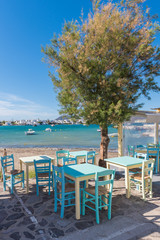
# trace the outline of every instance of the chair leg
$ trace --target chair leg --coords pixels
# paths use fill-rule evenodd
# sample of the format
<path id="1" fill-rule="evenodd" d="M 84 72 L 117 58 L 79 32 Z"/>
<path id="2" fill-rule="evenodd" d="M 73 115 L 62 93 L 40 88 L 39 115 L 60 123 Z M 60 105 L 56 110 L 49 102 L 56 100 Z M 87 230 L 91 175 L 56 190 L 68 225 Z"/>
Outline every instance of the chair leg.
<path id="1" fill-rule="evenodd" d="M 97 196 L 95 200 L 96 214 L 96 221 L 98 225 L 99 223 L 99 213 L 98 202 L 98 198 Z"/>
<path id="2" fill-rule="evenodd" d="M 22 187 L 24 190 L 24 171 L 22 174 Z"/>
<path id="3" fill-rule="evenodd" d="M 5 192 L 6 190 L 6 180 L 4 176 L 3 181 L 3 186 Z"/>
<path id="4" fill-rule="evenodd" d="M 57 190 L 55 188 L 54 195 L 54 212 L 57 212 Z"/>
<path id="5" fill-rule="evenodd" d="M 108 203 L 109 204 L 108 209 L 108 220 L 112 219 L 111 218 L 111 202 L 112 204 L 111 200 L 112 202 L 111 196 L 109 196 Z"/>
<path id="6" fill-rule="evenodd" d="M 64 216 L 64 205 L 65 201 L 64 200 L 64 196 L 62 195 L 61 209 L 61 213 L 60 217 L 63 218 Z"/>
<path id="7" fill-rule="evenodd" d="M 83 190 L 82 204 L 82 215 L 85 215 L 85 191 Z"/>
<path id="8" fill-rule="evenodd" d="M 50 178 L 49 181 L 49 187 L 48 185 L 49 188 L 48 195 L 50 195 Z"/>
<path id="9" fill-rule="evenodd" d="M 151 199 L 152 197 L 152 180 L 150 178 L 150 184 L 149 195 Z"/>
<path id="10" fill-rule="evenodd" d="M 145 181 L 143 179 L 142 184 L 142 194 L 144 201 L 145 199 Z"/>
<path id="11" fill-rule="evenodd" d="M 37 196 L 39 196 L 39 188 L 38 183 L 37 181 L 36 188 Z"/>
<path id="12" fill-rule="evenodd" d="M 13 194 L 14 181 L 13 176 L 12 174 L 11 176 L 11 194 Z"/>

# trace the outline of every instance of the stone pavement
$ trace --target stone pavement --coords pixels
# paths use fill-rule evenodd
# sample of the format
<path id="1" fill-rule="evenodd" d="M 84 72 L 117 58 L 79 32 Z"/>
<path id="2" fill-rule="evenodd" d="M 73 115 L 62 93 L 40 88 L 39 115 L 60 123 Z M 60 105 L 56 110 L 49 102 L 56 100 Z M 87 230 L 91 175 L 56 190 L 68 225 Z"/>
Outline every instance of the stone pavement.
<path id="1" fill-rule="evenodd" d="M 32 239 L 39 240 L 62 239 L 74 239 L 78 240 L 83 239 L 91 240 L 108 239 L 118 240 L 145 239 L 160 239 L 160 176 L 156 176 L 153 185 L 153 199 L 144 202 L 141 198 L 141 196 L 138 192 L 134 191 L 130 199 L 127 199 L 125 195 L 124 181 L 124 177 L 117 176 L 114 185 L 112 209 L 112 220 L 107 220 L 107 211 L 101 211 L 100 218 L 100 224 L 96 225 L 95 212 L 88 209 L 85 216 L 81 216 L 80 220 L 75 220 L 75 211 L 74 207 L 65 208 L 65 214 L 64 219 L 60 219 L 60 207 L 58 208 L 58 212 L 54 213 L 53 191 L 50 197 L 45 188 L 40 190 L 40 197 L 36 197 L 35 179 L 32 179 L 30 186 L 30 191 L 28 195 L 22 188 L 17 186 L 14 194 L 10 195 L 9 191 L 4 192 L 1 181 L 0 184 L 0 240 L 23 240 Z"/>

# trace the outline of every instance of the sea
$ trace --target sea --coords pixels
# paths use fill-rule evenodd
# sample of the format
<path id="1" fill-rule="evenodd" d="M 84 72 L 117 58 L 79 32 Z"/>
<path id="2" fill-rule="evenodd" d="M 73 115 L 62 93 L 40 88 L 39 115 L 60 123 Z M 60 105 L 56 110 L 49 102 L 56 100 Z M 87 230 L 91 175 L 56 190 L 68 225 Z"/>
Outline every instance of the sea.
<path id="1" fill-rule="evenodd" d="M 21 148 L 42 147 L 65 148 L 99 148 L 101 139 L 101 132 L 96 130 L 100 130 L 98 125 L 91 125 L 87 126 L 74 124 L 76 125 L 56 125 L 52 126 L 48 125 L 28 126 L 0 126 L 0 148 Z M 143 124 L 139 125 L 128 125 L 124 126 L 123 134 L 124 136 L 124 147 L 126 150 L 128 145 L 134 145 L 152 143 L 153 141 L 153 130 L 151 125 L 146 125 Z M 110 126 L 109 129 L 110 142 L 109 145 L 109 151 L 117 151 L 118 147 L 118 136 L 117 132 L 118 132 L 117 128 Z M 25 132 L 29 130 L 27 129 L 31 129 L 35 131 L 35 135 L 26 135 Z M 45 131 L 48 127 L 52 131 Z"/>

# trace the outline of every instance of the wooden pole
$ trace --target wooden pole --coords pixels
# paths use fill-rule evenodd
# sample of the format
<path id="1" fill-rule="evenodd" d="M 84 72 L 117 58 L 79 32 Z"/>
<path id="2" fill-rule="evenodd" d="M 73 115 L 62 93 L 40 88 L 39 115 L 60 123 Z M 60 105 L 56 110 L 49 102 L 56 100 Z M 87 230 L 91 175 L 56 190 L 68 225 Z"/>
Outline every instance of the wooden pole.
<path id="1" fill-rule="evenodd" d="M 118 157 L 123 156 L 123 123 L 120 123 L 118 126 Z"/>

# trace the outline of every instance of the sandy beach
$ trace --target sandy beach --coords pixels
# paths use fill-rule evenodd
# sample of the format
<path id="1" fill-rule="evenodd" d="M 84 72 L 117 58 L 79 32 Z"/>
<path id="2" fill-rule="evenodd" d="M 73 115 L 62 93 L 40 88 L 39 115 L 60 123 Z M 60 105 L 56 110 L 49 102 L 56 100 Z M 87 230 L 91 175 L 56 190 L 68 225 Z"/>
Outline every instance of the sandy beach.
<path id="1" fill-rule="evenodd" d="M 14 156 L 15 164 L 15 168 L 19 168 L 19 159 L 20 157 L 24 157 L 40 155 L 46 155 L 50 156 L 54 158 L 56 158 L 56 151 L 59 150 L 60 150 L 60 148 L 56 149 L 58 148 L 7 148 L 7 153 L 8 155 L 13 154 Z M 99 155 L 99 149 L 95 148 L 89 149 L 82 148 L 84 149 L 75 148 L 77 149 L 66 149 L 72 151 L 89 150 L 95 150 L 98 155 L 96 157 L 96 162 L 98 165 Z M 117 155 L 117 152 L 109 152 L 108 155 L 109 158 L 118 156 Z M 4 149 L 2 148 L 0 148 L 0 156 L 3 156 Z"/>

